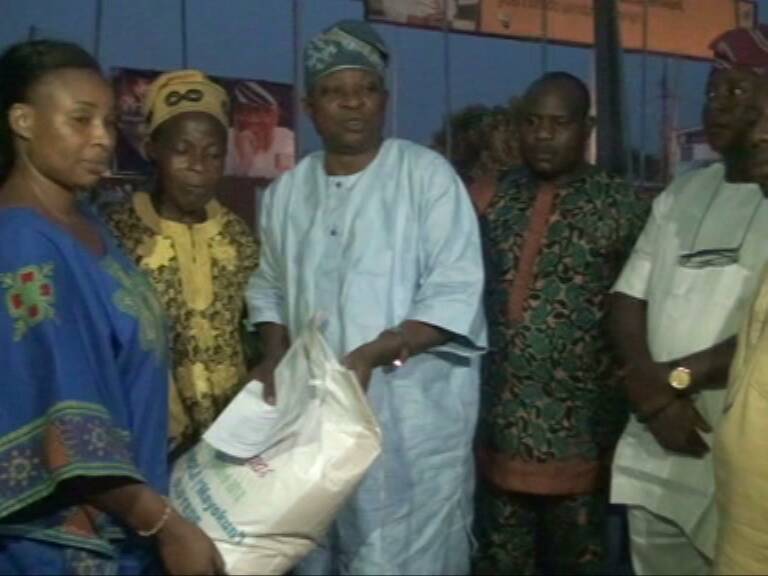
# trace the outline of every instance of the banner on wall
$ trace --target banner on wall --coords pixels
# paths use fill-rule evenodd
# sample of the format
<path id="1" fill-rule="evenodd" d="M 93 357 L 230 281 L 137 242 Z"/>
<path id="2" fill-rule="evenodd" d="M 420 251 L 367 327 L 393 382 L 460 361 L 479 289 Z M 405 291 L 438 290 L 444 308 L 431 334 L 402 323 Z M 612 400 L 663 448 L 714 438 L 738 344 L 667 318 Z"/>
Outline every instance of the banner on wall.
<path id="1" fill-rule="evenodd" d="M 225 175 L 230 176 L 272 180 L 295 165 L 295 139 L 293 121 L 293 89 L 292 85 L 246 79 L 212 78 L 227 90 L 231 99 L 232 123 L 228 135 L 228 153 L 225 166 Z M 113 80 L 118 104 L 118 137 L 115 172 L 119 174 L 149 174 L 151 168 L 143 152 L 143 143 L 146 137 L 142 112 L 142 105 L 149 86 L 159 71 L 118 68 L 113 70 Z"/>
<path id="2" fill-rule="evenodd" d="M 450 29 L 472 33 L 536 40 L 546 37 L 550 42 L 588 46 L 594 43 L 593 0 L 366 0 L 366 15 L 369 20 L 411 26 L 442 28 L 447 24 Z M 619 0 L 622 39 L 625 50 L 645 50 L 656 53 L 707 59 L 712 57 L 708 45 L 713 38 L 726 30 L 739 26 L 749 27 L 757 23 L 757 8 L 754 0 Z M 647 5 L 647 32 L 644 27 L 646 1 Z"/>
<path id="3" fill-rule="evenodd" d="M 480 9 L 482 0 L 365 0 L 367 18 L 371 20 L 413 26 L 443 28 L 447 17 L 451 29 L 472 32 L 478 32 Z"/>

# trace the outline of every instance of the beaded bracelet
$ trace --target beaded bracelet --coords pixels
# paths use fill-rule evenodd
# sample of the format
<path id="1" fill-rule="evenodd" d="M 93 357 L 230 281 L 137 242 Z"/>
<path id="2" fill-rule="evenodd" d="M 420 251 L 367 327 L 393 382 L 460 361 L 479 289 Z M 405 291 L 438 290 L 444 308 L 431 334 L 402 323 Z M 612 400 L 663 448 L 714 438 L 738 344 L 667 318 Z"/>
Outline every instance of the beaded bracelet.
<path id="1" fill-rule="evenodd" d="M 160 532 L 164 528 L 170 517 L 172 510 L 172 508 L 166 497 L 162 497 L 165 503 L 165 508 L 161 517 L 155 525 L 150 530 L 137 530 L 137 534 L 142 537 L 147 538 L 154 536 Z"/>

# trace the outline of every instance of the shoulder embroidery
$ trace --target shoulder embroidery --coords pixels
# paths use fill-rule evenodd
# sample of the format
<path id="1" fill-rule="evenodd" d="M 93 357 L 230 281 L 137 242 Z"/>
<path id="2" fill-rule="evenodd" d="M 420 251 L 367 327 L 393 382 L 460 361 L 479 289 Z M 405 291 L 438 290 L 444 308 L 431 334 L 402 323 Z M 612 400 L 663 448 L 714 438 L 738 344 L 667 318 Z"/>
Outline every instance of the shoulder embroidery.
<path id="1" fill-rule="evenodd" d="M 28 330 L 46 320 L 55 318 L 55 291 L 53 281 L 54 263 L 46 263 L 39 266 L 33 265 L 24 267 L 14 273 L 8 273 L 0 274 L 0 288 L 5 289 L 5 303 L 10 316 L 14 321 L 14 341 L 19 341 L 26 334 Z"/>

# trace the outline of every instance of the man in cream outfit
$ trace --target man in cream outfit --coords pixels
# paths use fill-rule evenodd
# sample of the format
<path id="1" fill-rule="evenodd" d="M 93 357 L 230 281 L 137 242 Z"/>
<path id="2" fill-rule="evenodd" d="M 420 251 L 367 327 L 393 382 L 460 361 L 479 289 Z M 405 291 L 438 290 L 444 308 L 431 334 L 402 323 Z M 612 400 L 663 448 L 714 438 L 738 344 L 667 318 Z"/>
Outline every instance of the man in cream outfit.
<path id="1" fill-rule="evenodd" d="M 613 467 L 612 502 L 628 505 L 633 566 L 637 574 L 707 574 L 711 571 L 717 527 L 710 432 L 717 426 L 723 407 L 724 388 L 735 345 L 735 336 L 745 315 L 768 255 L 768 208 L 758 185 L 748 182 L 748 127 L 754 121 L 757 80 L 768 66 L 767 42 L 761 30 L 738 29 L 727 33 L 712 42 L 716 63 L 708 82 L 704 121 L 710 145 L 723 155 L 723 161 L 679 176 L 655 201 L 651 217 L 614 289 L 613 328 L 616 343 L 627 365 L 626 389 L 635 412 L 618 446 Z"/>

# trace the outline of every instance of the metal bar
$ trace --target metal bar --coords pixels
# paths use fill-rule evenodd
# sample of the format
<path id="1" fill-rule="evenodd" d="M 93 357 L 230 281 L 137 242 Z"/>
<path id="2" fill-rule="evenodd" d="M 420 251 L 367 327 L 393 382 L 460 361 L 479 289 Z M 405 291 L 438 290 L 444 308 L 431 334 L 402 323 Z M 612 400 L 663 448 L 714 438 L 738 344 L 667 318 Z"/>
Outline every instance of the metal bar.
<path id="1" fill-rule="evenodd" d="M 293 119 L 296 162 L 302 157 L 302 149 L 303 139 L 301 136 L 301 116 L 303 89 L 303 66 L 301 46 L 303 15 L 301 0 L 292 0 L 292 23 L 294 66 Z"/>
<path id="2" fill-rule="evenodd" d="M 542 74 L 546 73 L 549 68 L 549 51 L 548 28 L 548 7 L 547 0 L 541 0 L 541 39 L 540 43 L 541 47 L 541 62 Z"/>
<path id="3" fill-rule="evenodd" d="M 648 54 L 647 50 L 648 44 L 648 1 L 644 0 L 643 5 L 643 44 L 641 64 L 641 95 L 640 110 L 641 116 L 639 162 L 639 179 L 641 183 L 645 183 L 647 176 L 647 167 L 646 163 L 647 147 L 647 82 Z"/>
<path id="4" fill-rule="evenodd" d="M 95 0 L 94 36 L 93 54 L 97 61 L 100 59 L 101 40 L 101 32 L 103 17 L 103 5 L 102 0 Z"/>
<path id="5" fill-rule="evenodd" d="M 399 80 L 398 67 L 399 61 L 398 54 L 399 50 L 395 49 L 390 51 L 389 60 L 389 100 L 390 104 L 389 109 L 390 137 L 398 137 L 399 90 Z M 400 35 L 400 31 L 395 29 L 395 33 L 399 39 Z"/>
<path id="6" fill-rule="evenodd" d="M 187 9 L 186 0 L 180 0 L 180 15 L 181 37 L 181 54 L 182 68 L 188 68 L 188 54 L 187 31 Z"/>
<path id="7" fill-rule="evenodd" d="M 660 130 L 660 150 L 659 154 L 661 172 L 660 176 L 662 181 L 666 181 L 668 177 L 669 161 L 669 132 L 671 128 L 670 121 L 671 121 L 669 105 L 670 94 L 669 81 L 669 71 L 668 58 L 665 57 L 662 62 L 662 75 L 660 81 L 661 117 Z"/>
<path id="8" fill-rule="evenodd" d="M 452 78 L 451 73 L 451 52 L 450 21 L 449 0 L 444 0 L 444 7 L 443 37 L 444 59 L 444 81 L 445 115 L 446 155 L 449 160 L 452 160 L 453 139 L 451 118 L 452 114 L 451 82 Z"/>
<path id="9" fill-rule="evenodd" d="M 665 183 L 671 179 L 675 172 L 679 159 L 677 137 L 679 116 L 680 74 L 680 60 L 676 57 L 665 57 L 664 62 L 664 88 L 662 96 L 663 100 L 663 123 L 664 129 L 662 134 L 663 138 L 663 159 L 662 182 Z"/>
<path id="10" fill-rule="evenodd" d="M 627 165 L 625 132 L 626 118 L 623 112 L 623 88 L 622 59 L 623 53 L 620 39 L 617 3 L 613 0 L 600 0 L 594 4 L 594 22 L 597 98 L 597 107 L 599 111 L 597 131 L 597 160 L 600 167 L 619 176 L 625 176 Z"/>

